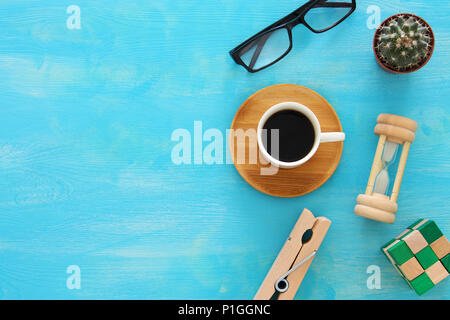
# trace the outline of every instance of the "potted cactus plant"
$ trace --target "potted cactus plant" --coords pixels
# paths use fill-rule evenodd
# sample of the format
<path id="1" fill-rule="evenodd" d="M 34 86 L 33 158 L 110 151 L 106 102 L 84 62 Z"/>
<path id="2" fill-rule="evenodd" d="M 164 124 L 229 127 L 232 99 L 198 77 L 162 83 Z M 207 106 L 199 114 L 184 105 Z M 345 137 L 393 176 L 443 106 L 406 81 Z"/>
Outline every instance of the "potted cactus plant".
<path id="1" fill-rule="evenodd" d="M 435 42 L 433 31 L 426 21 L 419 17 L 412 14 L 403 14 L 405 13 L 392 16 L 385 20 L 378 28 L 375 34 L 373 46 L 376 58 L 378 62 L 385 70 L 395 73 L 410 73 L 418 70 L 427 64 L 433 53 Z"/>

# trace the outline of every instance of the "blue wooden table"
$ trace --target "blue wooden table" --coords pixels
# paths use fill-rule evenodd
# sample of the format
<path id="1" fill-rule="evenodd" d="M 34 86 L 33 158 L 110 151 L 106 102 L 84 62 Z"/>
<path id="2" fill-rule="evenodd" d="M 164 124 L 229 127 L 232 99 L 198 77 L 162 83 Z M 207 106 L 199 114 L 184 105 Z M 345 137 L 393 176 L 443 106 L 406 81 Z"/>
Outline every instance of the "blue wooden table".
<path id="1" fill-rule="evenodd" d="M 303 207 L 333 220 L 332 226 L 299 291 L 297 299 L 419 299 L 380 252 L 379 247 L 420 217 L 433 219 L 449 237 L 450 233 L 449 183 L 450 175 L 450 119 L 449 114 L 450 6 L 448 1 L 359 1 L 357 11 L 338 27 L 319 36 L 300 26 L 294 30 L 294 50 L 278 65 L 256 74 L 249 74 L 230 59 L 228 50 L 300 5 L 300 1 L 245 1 L 171 0 L 95 1 L 0 1 L 0 268 L 0 299 L 252 299 Z M 325 97 L 336 110 L 347 136 L 339 169 L 325 185 L 309 195 L 291 199 L 272 198 L 255 190 L 242 179 L 231 163 L 208 164 L 187 164 L 176 165 L 172 160 L 172 133 L 179 128 L 194 133 L 194 121 L 201 121 L 203 131 L 213 128 L 225 133 L 241 103 L 256 90 L 278 83 L 295 83 L 311 88 Z M 356 195 L 364 191 L 378 139 L 372 132 L 378 114 L 386 111 L 415 119 L 420 125 L 407 163 L 395 225 L 385 225 L 353 215 Z M 402 11 L 420 15 L 433 27 L 437 41 L 434 56 L 425 68 L 408 76 L 385 73 L 376 63 L 371 48 L 377 9 L 371 5 L 379 6 L 381 19 Z M 420 299 L 450 299 L 450 284 L 448 279 Z M 368 289 L 368 267 L 377 265 L 381 271 L 381 289 Z"/>

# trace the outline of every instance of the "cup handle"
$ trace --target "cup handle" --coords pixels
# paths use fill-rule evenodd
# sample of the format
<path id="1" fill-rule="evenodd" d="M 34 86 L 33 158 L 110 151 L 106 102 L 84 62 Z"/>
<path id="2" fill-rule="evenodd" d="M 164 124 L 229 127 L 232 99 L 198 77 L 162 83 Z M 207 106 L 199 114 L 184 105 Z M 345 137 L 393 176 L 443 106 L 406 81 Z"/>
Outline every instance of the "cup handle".
<path id="1" fill-rule="evenodd" d="M 320 143 L 336 142 L 343 141 L 344 141 L 346 137 L 345 133 L 341 132 L 329 132 L 325 133 L 321 133 L 320 138 Z"/>

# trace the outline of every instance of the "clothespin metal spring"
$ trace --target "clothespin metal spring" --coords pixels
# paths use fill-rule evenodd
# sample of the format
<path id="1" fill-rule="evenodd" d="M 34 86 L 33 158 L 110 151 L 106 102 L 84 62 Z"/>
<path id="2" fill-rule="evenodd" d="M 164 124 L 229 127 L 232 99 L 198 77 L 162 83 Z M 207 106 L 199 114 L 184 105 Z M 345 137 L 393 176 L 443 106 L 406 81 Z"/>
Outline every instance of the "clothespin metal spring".
<path id="1" fill-rule="evenodd" d="M 311 254 L 301 261 L 282 276 L 275 284 L 275 290 L 280 293 L 282 293 L 286 292 L 289 288 L 289 284 L 287 280 L 286 279 L 289 275 L 300 267 L 308 261 L 314 257 L 317 251 L 313 251 Z"/>

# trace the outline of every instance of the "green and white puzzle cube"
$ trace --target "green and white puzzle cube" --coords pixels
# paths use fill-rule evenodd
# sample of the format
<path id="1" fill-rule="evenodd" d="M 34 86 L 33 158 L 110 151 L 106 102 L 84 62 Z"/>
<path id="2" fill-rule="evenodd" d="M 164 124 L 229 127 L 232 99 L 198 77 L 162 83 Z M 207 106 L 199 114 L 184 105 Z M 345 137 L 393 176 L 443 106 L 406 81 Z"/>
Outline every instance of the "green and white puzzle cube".
<path id="1" fill-rule="evenodd" d="M 447 277 L 450 271 L 450 244 L 447 238 L 443 234 L 434 221 L 426 219 L 420 219 L 406 229 L 405 231 L 382 247 L 383 252 L 402 276 L 415 291 L 417 294 L 422 295 Z"/>

